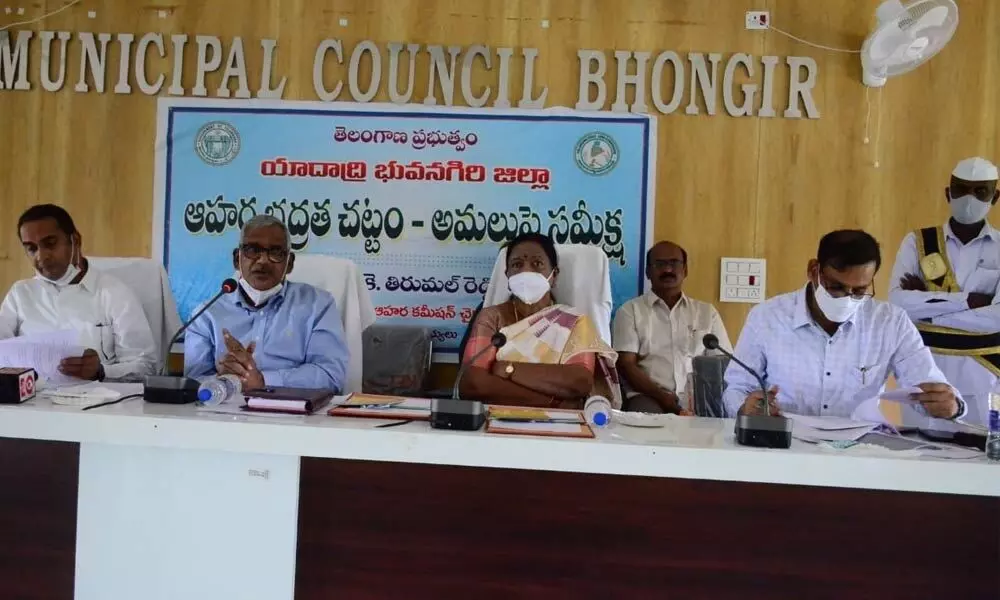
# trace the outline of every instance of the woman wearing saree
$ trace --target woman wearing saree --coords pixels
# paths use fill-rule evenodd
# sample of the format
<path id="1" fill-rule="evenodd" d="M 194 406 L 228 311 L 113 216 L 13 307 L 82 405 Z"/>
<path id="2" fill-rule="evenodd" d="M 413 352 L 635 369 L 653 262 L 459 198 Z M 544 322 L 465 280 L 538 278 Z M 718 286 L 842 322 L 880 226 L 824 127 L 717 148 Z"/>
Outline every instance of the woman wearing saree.
<path id="1" fill-rule="evenodd" d="M 558 258 L 553 240 L 546 235 L 530 233 L 518 236 L 507 245 L 506 272 L 512 298 L 499 305 L 483 308 L 472 322 L 462 362 L 472 361 L 461 383 L 461 397 L 495 404 L 538 407 L 581 408 L 590 395 L 607 397 L 615 408 L 621 408 L 621 399 L 618 376 L 614 366 L 618 354 L 601 339 L 592 321 L 575 308 L 558 303 L 551 291 L 558 274 Z M 491 337 L 498 332 L 505 334 L 506 342 L 500 349 L 490 349 Z M 485 348 L 490 348 L 476 358 L 477 354 Z"/>

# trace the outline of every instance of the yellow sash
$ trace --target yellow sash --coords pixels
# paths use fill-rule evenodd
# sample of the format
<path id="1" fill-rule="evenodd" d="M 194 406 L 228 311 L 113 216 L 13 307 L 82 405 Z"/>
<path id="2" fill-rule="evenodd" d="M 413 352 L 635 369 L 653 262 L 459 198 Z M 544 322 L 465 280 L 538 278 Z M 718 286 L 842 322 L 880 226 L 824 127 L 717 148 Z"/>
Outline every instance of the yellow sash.
<path id="1" fill-rule="evenodd" d="M 947 258 L 946 247 L 943 226 L 922 228 L 915 232 L 921 271 L 923 275 L 928 291 L 941 292 L 961 292 L 951 265 Z"/>
<path id="2" fill-rule="evenodd" d="M 935 354 L 953 356 L 965 356 L 973 358 L 984 367 L 1000 377 L 1000 332 L 984 334 L 919 322 L 916 325 L 926 346 Z M 915 232 L 920 262 L 920 266 L 928 291 L 953 293 L 961 291 L 951 266 L 947 258 L 944 230 L 941 226 L 924 228 Z"/>
<path id="3" fill-rule="evenodd" d="M 1000 377 L 1000 332 L 990 333 L 979 333 L 935 325 L 917 321 L 916 325 L 926 346 L 935 354 L 954 356 L 965 356 L 973 358 L 996 376 Z"/>

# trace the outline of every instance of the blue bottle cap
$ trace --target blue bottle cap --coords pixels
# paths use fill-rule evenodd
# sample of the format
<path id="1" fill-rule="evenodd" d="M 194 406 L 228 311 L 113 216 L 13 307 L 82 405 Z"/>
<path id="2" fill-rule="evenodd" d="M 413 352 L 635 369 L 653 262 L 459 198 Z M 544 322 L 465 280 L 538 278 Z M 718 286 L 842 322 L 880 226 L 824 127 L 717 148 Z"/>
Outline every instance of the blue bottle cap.
<path id="1" fill-rule="evenodd" d="M 212 396 L 211 390 L 207 389 L 201 389 L 198 393 L 198 400 L 202 402 L 206 402 L 210 400 Z"/>
<path id="2" fill-rule="evenodd" d="M 594 424 L 598 426 L 602 426 L 602 427 L 606 425 L 608 421 L 608 417 L 605 413 L 601 412 L 596 412 L 593 417 Z"/>

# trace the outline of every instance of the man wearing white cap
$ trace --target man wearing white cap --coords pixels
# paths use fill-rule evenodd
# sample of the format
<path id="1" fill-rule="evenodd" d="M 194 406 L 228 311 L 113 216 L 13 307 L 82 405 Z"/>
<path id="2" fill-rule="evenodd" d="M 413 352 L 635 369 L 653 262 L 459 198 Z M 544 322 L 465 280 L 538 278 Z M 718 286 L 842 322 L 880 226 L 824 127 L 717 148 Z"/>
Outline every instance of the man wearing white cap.
<path id="1" fill-rule="evenodd" d="M 1000 376 L 1000 313 L 1000 299 L 996 293 L 1000 278 L 1000 233 L 986 221 L 987 215 L 1000 196 L 997 167 L 986 159 L 976 157 L 960 161 L 953 171 L 945 196 L 952 217 L 942 226 L 923 228 L 907 235 L 901 244 L 891 276 L 890 301 L 905 309 L 920 331 L 925 343 L 931 350 L 938 365 L 951 384 L 957 387 L 968 406 L 963 421 L 985 425 L 989 407 L 989 393 Z"/>

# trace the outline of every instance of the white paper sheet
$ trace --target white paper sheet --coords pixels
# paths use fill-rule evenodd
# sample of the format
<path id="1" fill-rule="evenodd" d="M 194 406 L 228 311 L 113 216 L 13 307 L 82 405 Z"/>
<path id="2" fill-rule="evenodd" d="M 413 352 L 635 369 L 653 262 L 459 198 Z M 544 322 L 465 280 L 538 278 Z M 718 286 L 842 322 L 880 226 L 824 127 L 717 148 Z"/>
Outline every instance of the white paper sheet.
<path id="1" fill-rule="evenodd" d="M 104 386 L 98 382 L 89 382 L 81 385 L 67 385 L 46 389 L 40 393 L 50 399 L 54 404 L 74 406 L 85 406 L 118 399 L 122 396 L 121 392 Z"/>
<path id="2" fill-rule="evenodd" d="M 859 429 L 829 430 L 825 431 L 795 426 L 792 433 L 794 439 L 811 443 L 849 441 L 855 441 L 859 438 L 869 433 L 870 429 Z"/>
<path id="3" fill-rule="evenodd" d="M 802 415 L 788 413 L 784 415 L 793 421 L 792 436 L 797 440 L 813 443 L 832 441 L 853 441 L 866 434 L 876 427 L 876 424 L 839 417 L 823 417 Z"/>
<path id="4" fill-rule="evenodd" d="M 908 388 L 900 388 L 883 392 L 879 395 L 881 400 L 891 401 L 904 404 L 919 405 L 919 403 L 910 397 L 914 394 L 919 394 L 924 392 L 920 388 L 914 387 L 910 387 Z"/>
<path id="5" fill-rule="evenodd" d="M 977 449 L 968 448 L 951 444 L 936 443 L 914 438 L 895 436 L 879 433 L 863 436 L 858 440 L 861 445 L 870 445 L 883 447 L 901 455 L 915 453 L 922 456 L 944 459 L 965 460 L 980 458 L 984 454 Z"/>
<path id="6" fill-rule="evenodd" d="M 801 415 L 790 413 L 785 413 L 785 416 L 792 420 L 794 424 L 798 424 L 818 430 L 827 431 L 864 428 L 870 429 L 875 425 L 871 422 L 861 421 L 842 417 L 828 416 L 830 417 Z"/>
<path id="7" fill-rule="evenodd" d="M 42 380 L 50 385 L 79 384 L 82 380 L 62 375 L 58 370 L 59 362 L 65 358 L 82 356 L 85 349 L 79 345 L 79 332 L 67 330 L 0 340 L 0 367 L 24 367 L 33 368 Z"/>
<path id="8" fill-rule="evenodd" d="M 932 448 L 923 447 L 918 449 L 921 455 L 935 458 L 961 460 L 972 460 L 983 457 L 985 454 L 977 449 L 948 445 L 937 445 Z"/>

